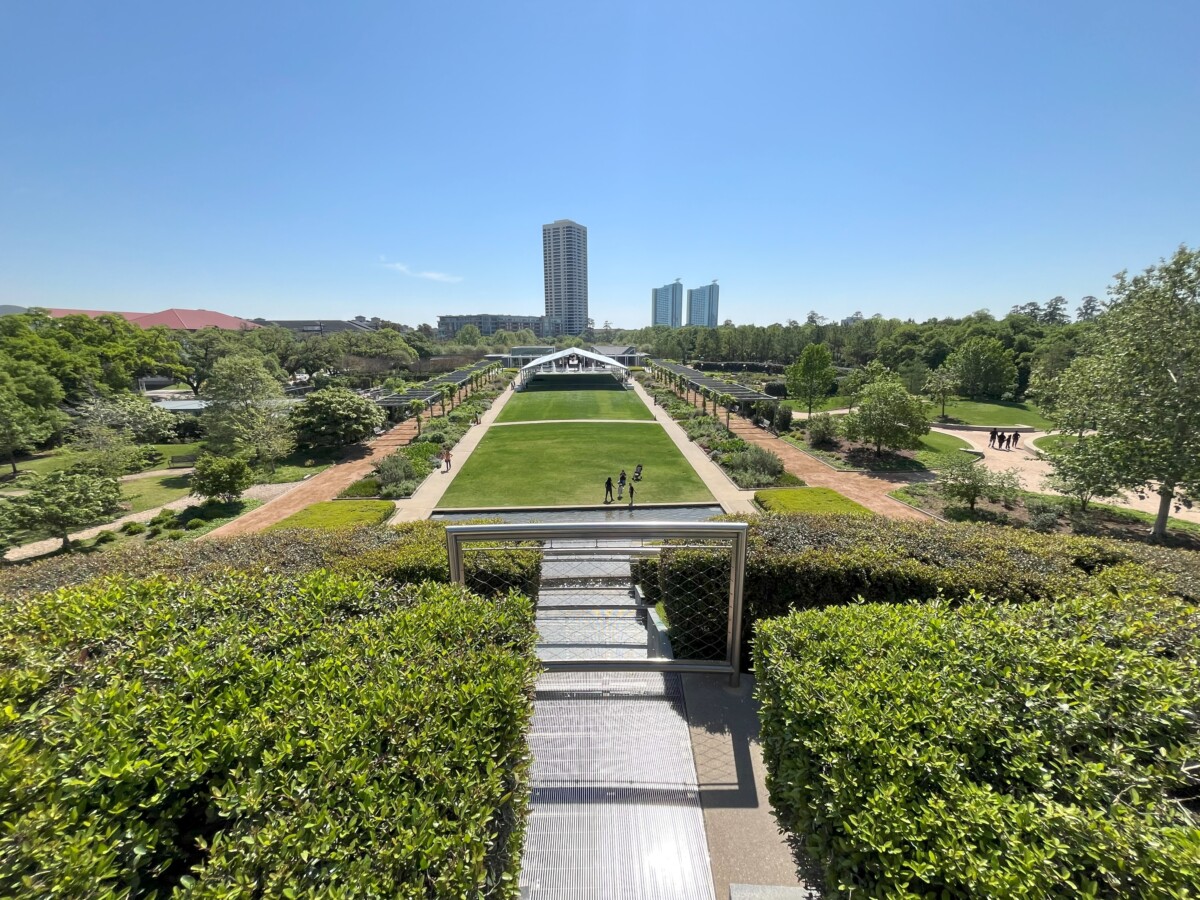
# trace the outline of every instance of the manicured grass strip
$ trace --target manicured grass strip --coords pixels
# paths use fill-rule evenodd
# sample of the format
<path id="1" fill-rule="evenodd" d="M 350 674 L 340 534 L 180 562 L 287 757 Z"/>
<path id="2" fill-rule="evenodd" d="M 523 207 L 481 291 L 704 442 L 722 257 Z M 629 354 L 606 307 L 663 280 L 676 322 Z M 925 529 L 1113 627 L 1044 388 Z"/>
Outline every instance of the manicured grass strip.
<path id="1" fill-rule="evenodd" d="M 755 501 L 768 512 L 792 513 L 872 515 L 871 511 L 831 489 L 816 487 L 802 487 L 761 490 L 755 493 Z"/>
<path id="2" fill-rule="evenodd" d="M 122 483 L 122 499 L 131 505 L 131 509 L 122 512 L 121 515 L 140 512 L 162 506 L 187 496 L 189 492 L 190 475 L 166 475 L 155 477 L 138 479 Z"/>
<path id="3" fill-rule="evenodd" d="M 661 427 L 653 424 L 615 423 L 552 423 L 491 429 L 463 466 L 439 504 L 439 508 L 514 506 L 560 506 L 602 503 L 606 476 L 615 480 L 623 467 L 630 476 L 637 464 L 644 465 L 644 480 L 636 484 L 636 502 L 711 502 L 712 497 L 701 480 Z"/>
<path id="4" fill-rule="evenodd" d="M 1073 446 L 1078 440 L 1077 435 L 1059 434 L 1051 434 L 1035 439 L 1033 442 L 1034 447 L 1039 450 L 1045 452 L 1054 452 L 1067 449 Z"/>
<path id="5" fill-rule="evenodd" d="M 1032 426 L 1040 430 L 1049 430 L 1053 425 L 1032 404 L 1011 402 L 982 402 L 962 400 L 957 400 L 946 403 L 946 414 L 949 420 L 971 425 L 1001 426 L 1024 425 Z M 941 413 L 941 404 L 930 403 L 929 408 L 930 421 L 937 421 Z"/>
<path id="6" fill-rule="evenodd" d="M 270 530 L 293 528 L 308 528 L 332 530 L 362 525 L 374 525 L 381 524 L 389 518 L 396 509 L 392 501 L 374 500 L 351 500 L 349 501 L 328 501 L 315 503 L 295 513 L 273 526 Z"/>
<path id="7" fill-rule="evenodd" d="M 633 391 L 621 390 L 600 390 L 524 391 L 510 398 L 498 417 L 497 422 L 542 421 L 572 419 L 653 419 L 653 414 Z"/>

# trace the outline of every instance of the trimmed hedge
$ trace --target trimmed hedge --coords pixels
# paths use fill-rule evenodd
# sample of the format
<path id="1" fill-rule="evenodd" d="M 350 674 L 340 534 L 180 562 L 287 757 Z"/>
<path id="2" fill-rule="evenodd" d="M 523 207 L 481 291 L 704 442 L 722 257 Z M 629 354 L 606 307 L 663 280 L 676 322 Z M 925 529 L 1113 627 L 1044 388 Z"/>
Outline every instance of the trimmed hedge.
<path id="1" fill-rule="evenodd" d="M 188 542 L 186 546 L 162 544 L 117 547 L 102 553 L 60 555 L 0 569 L 0 597 L 16 597 L 82 583 L 98 577 L 124 575 L 141 578 L 165 572 L 183 578 L 212 577 L 230 571 L 297 574 L 326 568 L 354 576 L 372 575 L 402 584 L 428 580 L 448 582 L 449 572 L 444 525 L 423 520 L 392 527 L 373 526 L 333 531 L 295 530 L 273 531 L 230 538 Z M 504 595 L 511 590 L 536 599 L 540 582 L 541 553 L 517 550 L 466 556 L 466 575 L 472 590 L 485 596 Z"/>
<path id="2" fill-rule="evenodd" d="M 974 591 L 993 599 L 1023 602 L 1079 592 L 1093 574 L 1125 562 L 1139 562 L 1156 573 L 1170 574 L 1170 590 L 1184 597 L 1200 601 L 1200 554 L 1153 548 L 1100 539 L 1047 535 L 976 525 L 909 522 L 873 517 L 834 515 L 785 516 L 769 515 L 751 517 L 745 578 L 745 616 L 743 634 L 747 646 L 755 623 L 799 609 L 845 604 L 859 600 L 890 603 L 940 597 L 963 599 Z M 707 648 L 724 639 L 724 626 L 717 627 L 728 606 L 727 585 L 702 593 L 689 580 L 690 569 L 698 564 L 696 556 L 666 549 L 659 560 L 638 561 L 633 571 L 651 599 L 664 603 L 674 648 Z"/>
<path id="3" fill-rule="evenodd" d="M 1004 606 L 975 600 L 954 609 L 939 601 L 921 605 L 868 605 L 801 612 L 760 624 L 754 655 L 768 791 L 780 823 L 825 871 L 828 888 L 857 897 L 932 898 L 961 897 L 1195 897 L 1200 880 L 1200 829 L 1194 816 L 1200 737 L 1195 713 L 1200 703 L 1200 615 L 1194 605 L 1150 590 L 1128 596 L 1103 590 L 1075 599 Z"/>
<path id="4" fill-rule="evenodd" d="M 384 523 L 395 511 L 395 505 L 390 501 L 368 500 L 326 501 L 313 503 L 272 526 L 270 530 L 308 529 L 334 530 L 366 525 L 378 525 Z"/>
<path id="5" fill-rule="evenodd" d="M 18 601 L 0 621 L 0 787 L 0 894 L 7 896 L 188 896 L 514 897 L 527 794 L 529 700 L 536 669 L 532 605 L 516 595 L 484 600 L 452 586 L 424 585 L 402 589 L 319 571 L 294 579 L 245 573 L 203 583 L 110 580 Z"/>

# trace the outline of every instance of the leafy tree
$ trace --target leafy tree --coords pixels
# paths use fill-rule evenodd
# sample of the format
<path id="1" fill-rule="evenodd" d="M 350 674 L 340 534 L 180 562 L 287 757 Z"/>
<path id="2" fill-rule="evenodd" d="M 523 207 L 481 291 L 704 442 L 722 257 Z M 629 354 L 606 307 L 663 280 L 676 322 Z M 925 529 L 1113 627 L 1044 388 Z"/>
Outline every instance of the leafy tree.
<path id="1" fill-rule="evenodd" d="M 938 474 L 943 498 L 967 503 L 971 510 L 975 510 L 978 499 L 985 497 L 993 501 L 1002 499 L 1009 500 L 1021 489 L 1020 477 L 1016 470 L 994 473 L 970 455 L 951 456 L 943 465 Z"/>
<path id="2" fill-rule="evenodd" d="M 260 356 L 233 355 L 218 359 L 201 395 L 208 404 L 202 416 L 210 449 L 223 454 L 248 453 L 272 470 L 275 461 L 290 452 L 291 426 L 285 411 L 282 386 L 268 371 Z"/>
<path id="3" fill-rule="evenodd" d="M 472 324 L 467 324 L 456 333 L 455 339 L 459 344 L 474 345 L 479 345 L 483 340 L 483 336 L 479 328 Z"/>
<path id="4" fill-rule="evenodd" d="M 207 327 L 194 332 L 177 332 L 176 337 L 180 350 L 180 367 L 178 371 L 178 377 L 190 386 L 194 394 L 199 397 L 210 377 L 218 360 L 237 351 L 239 346 L 237 338 L 233 333 L 213 327 Z"/>
<path id="5" fill-rule="evenodd" d="M 56 407 L 44 405 L 49 397 L 63 398 L 63 391 L 52 377 L 42 371 L 23 377 L 15 377 L 0 370 L 0 453 L 7 457 L 13 473 L 17 474 L 16 453 L 31 450 L 47 441 L 66 424 L 66 417 Z"/>
<path id="6" fill-rule="evenodd" d="M 408 413 L 416 418 L 417 432 L 418 437 L 421 433 L 421 416 L 424 412 L 426 408 L 426 404 L 420 400 L 412 400 L 408 405 Z"/>
<path id="7" fill-rule="evenodd" d="M 375 402 L 343 388 L 327 388 L 308 395 L 292 414 L 292 423 L 301 442 L 311 446 L 343 447 L 366 438 L 387 419 L 384 412 Z"/>
<path id="8" fill-rule="evenodd" d="M 844 422 L 845 433 L 849 439 L 874 444 L 876 453 L 880 454 L 885 447 L 889 449 L 910 449 L 918 446 L 920 437 L 929 431 L 923 401 L 911 394 L 895 379 L 885 378 L 863 388 L 860 395 L 858 410 L 846 416 Z"/>
<path id="9" fill-rule="evenodd" d="M 1100 438 L 1090 436 L 1080 438 L 1074 445 L 1046 454 L 1053 468 L 1053 473 L 1045 479 L 1046 486 L 1075 500 L 1083 511 L 1092 500 L 1116 497 L 1120 495 L 1124 480 L 1125 462 L 1109 449 Z"/>
<path id="10" fill-rule="evenodd" d="M 62 539 L 63 550 L 69 547 L 69 534 L 71 530 L 90 525 L 103 518 L 119 511 L 121 499 L 120 488 L 116 479 L 83 473 L 60 471 L 41 477 L 31 479 L 27 484 L 28 492 L 12 501 L 12 508 L 18 524 L 31 530 L 46 531 Z"/>
<path id="11" fill-rule="evenodd" d="M 1065 298 L 1061 296 L 1056 296 L 1045 303 L 1042 314 L 1040 318 L 1041 322 L 1048 325 L 1065 325 L 1069 320 L 1069 316 L 1067 312 L 1067 302 Z"/>
<path id="12" fill-rule="evenodd" d="M 806 402 L 810 418 L 815 404 L 827 396 L 837 374 L 832 362 L 832 353 L 824 343 L 806 345 L 798 360 L 786 369 L 785 374 L 789 395 Z"/>
<path id="13" fill-rule="evenodd" d="M 80 418 L 84 421 L 127 431 L 135 441 L 146 443 L 167 443 L 175 437 L 176 419 L 174 415 L 140 395 L 126 393 L 107 398 L 98 398 L 85 402 L 79 409 Z"/>
<path id="14" fill-rule="evenodd" d="M 1074 362 L 1063 381 L 1078 388 L 1084 378 L 1093 379 L 1097 389 L 1084 393 L 1097 431 L 1098 443 L 1123 470 L 1123 487 L 1153 491 L 1159 495 L 1159 507 L 1151 535 L 1164 538 L 1172 505 L 1190 502 L 1200 491 L 1200 336 L 1200 250 L 1181 246 L 1173 256 L 1133 277 L 1122 271 L 1109 291 L 1109 308 L 1093 322 L 1094 336 L 1086 354 Z M 1064 416 L 1080 414 L 1065 409 L 1067 404 L 1060 398 Z"/>
<path id="15" fill-rule="evenodd" d="M 947 401 L 956 394 L 958 387 L 958 381 L 957 372 L 953 369 L 944 366 L 930 373 L 924 387 L 924 391 L 936 402 L 941 404 L 941 419 L 947 418 L 945 409 Z"/>
<path id="16" fill-rule="evenodd" d="M 135 444 L 131 433 L 123 427 L 112 427 L 93 419 L 78 421 L 70 436 L 69 446 L 77 455 L 76 462 L 70 467 L 75 471 L 82 471 L 114 478 L 141 470 L 145 462 L 145 454 L 142 448 Z"/>
<path id="17" fill-rule="evenodd" d="M 13 511 L 10 503 L 0 498 L 0 555 L 15 543 L 16 528 Z"/>
<path id="18" fill-rule="evenodd" d="M 873 360 L 865 366 L 854 371 L 846 377 L 842 385 L 842 391 L 851 398 L 850 408 L 852 409 L 857 404 L 864 389 L 868 386 L 883 380 L 895 380 L 897 375 L 879 360 Z"/>
<path id="19" fill-rule="evenodd" d="M 1077 309 L 1076 316 L 1076 320 L 1082 322 L 1092 321 L 1101 313 L 1103 308 L 1100 300 L 1093 296 L 1089 295 L 1082 298 L 1080 305 Z"/>
<path id="20" fill-rule="evenodd" d="M 190 491 L 191 495 L 228 502 L 239 497 L 254 481 L 249 465 L 243 456 L 218 456 L 206 453 L 198 457 L 190 480 Z"/>
<path id="21" fill-rule="evenodd" d="M 979 336 L 968 339 L 949 358 L 946 363 L 957 374 L 960 392 L 973 399 L 988 398 L 997 399 L 1015 387 L 1017 379 L 1017 371 L 1012 352 L 996 338 Z"/>

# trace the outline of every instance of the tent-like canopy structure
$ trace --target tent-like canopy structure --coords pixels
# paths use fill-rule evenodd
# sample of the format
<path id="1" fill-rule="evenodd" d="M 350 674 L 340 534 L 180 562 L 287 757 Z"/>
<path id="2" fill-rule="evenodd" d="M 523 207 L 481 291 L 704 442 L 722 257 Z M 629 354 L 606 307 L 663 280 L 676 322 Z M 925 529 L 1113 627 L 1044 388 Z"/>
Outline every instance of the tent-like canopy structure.
<path id="1" fill-rule="evenodd" d="M 626 381 L 629 375 L 628 368 L 613 358 L 579 348 L 568 348 L 538 358 L 523 366 L 517 379 L 516 388 L 520 390 L 534 375 L 551 374 L 610 373 L 619 381 Z"/>

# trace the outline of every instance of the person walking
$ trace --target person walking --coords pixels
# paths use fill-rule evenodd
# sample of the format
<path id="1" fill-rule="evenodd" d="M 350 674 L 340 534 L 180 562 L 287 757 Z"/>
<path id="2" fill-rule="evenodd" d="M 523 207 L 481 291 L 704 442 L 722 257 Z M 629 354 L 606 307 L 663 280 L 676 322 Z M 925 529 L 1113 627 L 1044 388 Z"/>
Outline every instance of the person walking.
<path id="1" fill-rule="evenodd" d="M 604 501 L 606 504 L 613 502 L 613 482 L 611 476 L 607 478 L 605 485 L 605 497 Z"/>
<path id="2" fill-rule="evenodd" d="M 629 491 L 629 507 L 631 510 L 634 506 L 634 496 L 635 490 L 634 485 L 632 482 L 628 485 Z"/>
<path id="3" fill-rule="evenodd" d="M 619 472 L 618 485 L 618 499 L 622 499 L 627 481 L 627 476 L 625 470 L 623 469 Z"/>
<path id="4" fill-rule="evenodd" d="M 444 459 L 445 467 L 444 472 L 448 473 L 451 469 L 452 460 L 452 456 L 450 450 L 446 450 L 444 455 Z"/>
<path id="5" fill-rule="evenodd" d="M 1002 431 L 998 433 L 996 445 L 997 449 L 1004 449 L 1004 445 L 1006 440 L 1006 434 Z"/>
<path id="6" fill-rule="evenodd" d="M 1013 449 L 1017 449 L 1018 439 L 1018 433 L 1014 431 L 1010 437 L 1010 445 Z"/>
<path id="7" fill-rule="evenodd" d="M 990 432 L 989 439 L 988 448 L 994 448 L 997 438 L 997 433 L 998 433 L 996 428 L 992 428 Z"/>

